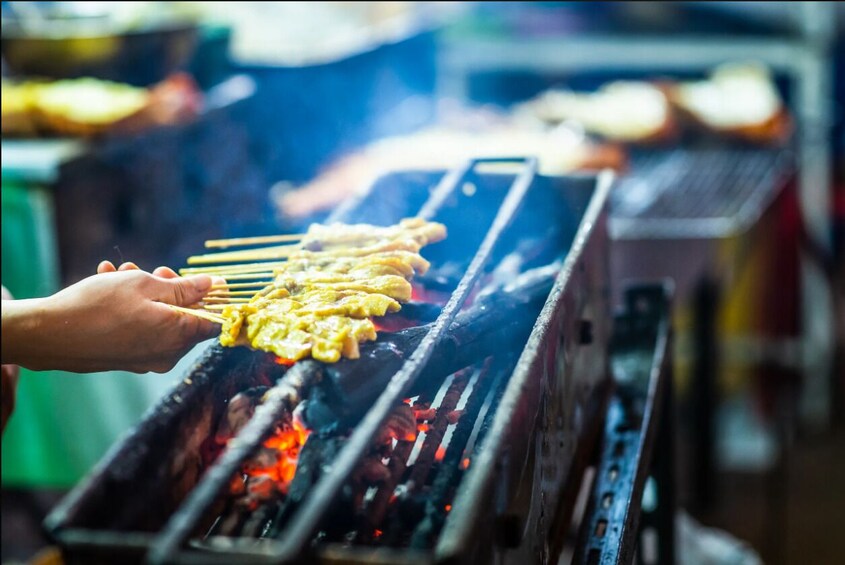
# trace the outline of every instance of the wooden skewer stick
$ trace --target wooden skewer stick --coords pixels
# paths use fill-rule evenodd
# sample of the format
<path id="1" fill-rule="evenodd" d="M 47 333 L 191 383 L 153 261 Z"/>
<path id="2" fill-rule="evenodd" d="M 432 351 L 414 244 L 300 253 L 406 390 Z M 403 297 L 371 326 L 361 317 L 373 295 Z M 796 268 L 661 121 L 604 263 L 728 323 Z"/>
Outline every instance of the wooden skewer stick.
<path id="1" fill-rule="evenodd" d="M 189 267 L 180 269 L 179 274 L 218 274 L 222 276 L 226 274 L 240 274 L 258 272 L 268 272 L 268 276 L 273 276 L 272 269 L 283 266 L 286 262 L 284 261 L 275 261 L 277 262 L 255 263 L 247 263 L 235 265 L 226 265 L 195 267 Z"/>
<path id="2" fill-rule="evenodd" d="M 204 305 L 204 310 L 208 310 L 211 311 L 222 310 L 229 306 L 231 304 L 208 304 Z"/>
<path id="3" fill-rule="evenodd" d="M 213 291 L 206 295 L 208 297 L 223 297 L 242 296 L 251 297 L 257 294 L 258 290 L 247 290 L 245 291 L 233 291 L 227 292 Z"/>
<path id="4" fill-rule="evenodd" d="M 267 277 L 273 277 L 275 273 L 271 272 L 258 272 L 254 273 L 240 273 L 228 274 L 224 276 L 227 281 L 238 280 L 242 280 L 263 279 Z M 274 281 L 270 280 L 265 283 L 270 284 Z M 265 282 L 261 281 L 263 283 Z"/>
<path id="5" fill-rule="evenodd" d="M 304 238 L 306 234 L 287 234 L 285 235 L 259 236 L 255 237 L 233 238 L 229 239 L 209 240 L 205 242 L 205 247 L 210 248 L 225 248 L 238 246 L 259 245 L 259 244 L 289 242 L 298 241 Z"/>
<path id="6" fill-rule="evenodd" d="M 246 250 L 205 254 L 188 257 L 187 264 L 204 264 L 223 263 L 243 261 L 269 260 L 287 258 L 292 252 L 302 249 L 297 245 L 283 245 Z"/>
<path id="7" fill-rule="evenodd" d="M 214 323 L 221 324 L 225 321 L 223 317 L 201 310 L 197 310 L 168 304 L 168 307 L 177 312 L 189 315 L 209 321 Z"/>
<path id="8" fill-rule="evenodd" d="M 251 300 L 248 298 L 232 298 L 225 296 L 207 296 L 202 300 L 205 302 L 213 302 L 220 303 L 218 302 L 235 303 L 247 303 Z"/>
<path id="9" fill-rule="evenodd" d="M 272 283 L 272 280 L 268 280 L 266 281 L 247 282 L 239 283 L 231 283 L 214 285 L 211 287 L 212 291 L 217 290 L 225 290 L 243 288 L 255 288 L 259 289 L 264 287 Z"/>

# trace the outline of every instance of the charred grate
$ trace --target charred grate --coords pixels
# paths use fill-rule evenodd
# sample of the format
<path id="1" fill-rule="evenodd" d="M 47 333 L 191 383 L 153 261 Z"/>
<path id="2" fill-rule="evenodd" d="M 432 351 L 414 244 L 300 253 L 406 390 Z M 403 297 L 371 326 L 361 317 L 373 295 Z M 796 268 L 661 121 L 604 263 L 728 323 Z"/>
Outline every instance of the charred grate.
<path id="1" fill-rule="evenodd" d="M 645 238 L 725 237 L 742 231 L 754 223 L 759 215 L 787 181 L 794 168 L 791 152 L 780 149 L 679 149 L 667 152 L 657 151 L 639 153 L 633 156 L 630 173 L 621 179 L 611 196 L 611 232 L 615 237 L 624 239 Z"/>

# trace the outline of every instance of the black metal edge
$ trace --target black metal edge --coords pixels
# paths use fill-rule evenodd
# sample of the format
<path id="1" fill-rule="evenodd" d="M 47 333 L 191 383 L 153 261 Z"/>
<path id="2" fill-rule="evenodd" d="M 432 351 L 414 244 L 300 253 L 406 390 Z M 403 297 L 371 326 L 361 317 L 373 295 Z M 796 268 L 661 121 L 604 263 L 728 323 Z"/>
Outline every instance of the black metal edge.
<path id="1" fill-rule="evenodd" d="M 100 536 L 99 531 L 75 527 L 67 527 L 68 522 L 80 505 L 100 481 L 104 480 L 110 469 L 136 443 L 159 428 L 162 422 L 154 416 L 164 410 L 172 409 L 187 409 L 186 403 L 178 403 L 173 400 L 197 384 L 187 383 L 184 376 L 169 389 L 156 404 L 147 409 L 137 424 L 124 433 L 76 486 L 58 504 L 45 519 L 42 526 L 47 535 L 61 545 L 71 546 L 80 541 L 79 532 L 90 532 L 92 540 L 104 539 L 108 536 Z M 186 377 L 202 371 L 210 376 L 220 369 L 219 357 L 228 352 L 215 343 L 211 343 L 204 351 L 202 355 L 185 373 Z M 64 532 L 74 532 L 67 536 Z"/>
<path id="2" fill-rule="evenodd" d="M 427 205 L 434 199 L 438 208 L 460 185 L 461 180 L 479 164 L 494 163 L 521 163 L 523 167 L 514 180 L 473 259 L 449 301 L 414 352 L 395 375 L 371 409 L 355 429 L 335 461 L 332 471 L 328 473 L 314 486 L 307 502 L 292 518 L 280 541 L 270 540 L 254 551 L 238 548 L 237 553 L 256 562 L 292 561 L 302 556 L 305 547 L 325 512 L 390 412 L 425 366 L 434 348 L 446 332 L 468 297 L 505 228 L 510 224 L 532 184 L 537 170 L 536 158 L 516 157 L 512 158 L 485 158 L 475 159 L 447 174 L 423 207 L 423 212 L 432 216 L 437 209 Z M 153 545 L 148 557 L 150 563 L 230 562 L 237 557 L 220 551 L 215 555 L 193 555 L 182 547 L 191 531 L 186 517 L 176 518 L 189 505 L 186 501 Z M 191 513 L 193 522 L 200 517 L 195 513 L 214 501 L 207 494 L 196 495 L 197 507 Z M 203 489 L 217 493 L 223 482 Z M 210 475 L 220 475 L 212 468 L 204 479 L 210 481 Z M 256 416 L 237 439 L 246 434 Z M 243 462 L 249 454 L 244 454 L 237 463 Z M 178 531 L 172 531 L 175 524 L 180 524 Z M 227 478 L 236 470 L 237 464 L 233 467 Z M 189 498 L 193 500 L 197 487 Z M 269 432 L 269 423 L 264 432 Z"/>
<path id="3" fill-rule="evenodd" d="M 477 527 L 482 503 L 489 498 L 496 472 L 496 468 L 504 447 L 503 443 L 515 411 L 526 388 L 526 384 L 534 373 L 537 365 L 543 361 L 547 336 L 553 329 L 551 325 L 555 312 L 562 307 L 563 298 L 572 281 L 576 265 L 581 259 L 595 226 L 600 223 L 602 217 L 607 218 L 607 206 L 609 194 L 616 176 L 610 171 L 602 171 L 596 176 L 596 186 L 560 272 L 519 359 L 502 398 L 487 437 L 495 438 L 495 442 L 487 443 L 464 477 L 465 487 L 459 489 L 435 550 L 436 562 L 460 562 L 466 560 L 475 541 L 473 531 Z"/>
<path id="4" fill-rule="evenodd" d="M 614 341 L 652 354 L 649 370 L 641 375 L 628 375 L 622 380 L 618 374 L 613 378 L 625 381 L 611 400 L 595 479 L 580 530 L 575 554 L 572 563 L 590 565 L 634 562 L 642 496 L 655 454 L 655 445 L 665 407 L 667 391 L 671 385 L 670 352 L 671 333 L 669 316 L 673 290 L 670 282 L 660 285 L 643 285 L 626 290 L 627 311 L 621 316 L 640 321 L 636 327 L 629 330 L 629 335 L 614 335 Z M 636 306 L 642 300 L 649 305 L 645 312 L 638 312 Z M 633 405 L 642 404 L 642 414 L 633 414 Z M 631 418 L 642 420 L 637 427 L 630 427 Z M 648 334 L 642 331 L 645 327 L 649 328 Z"/>

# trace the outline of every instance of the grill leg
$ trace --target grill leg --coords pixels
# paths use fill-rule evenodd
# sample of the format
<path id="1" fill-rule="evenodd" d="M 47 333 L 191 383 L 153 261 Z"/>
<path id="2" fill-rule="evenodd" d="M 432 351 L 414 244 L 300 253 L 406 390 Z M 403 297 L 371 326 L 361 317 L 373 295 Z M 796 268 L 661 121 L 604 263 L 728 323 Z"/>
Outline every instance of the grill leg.
<path id="1" fill-rule="evenodd" d="M 650 542 L 644 538 L 644 533 L 650 531 L 651 535 L 656 535 L 656 554 L 649 556 L 657 559 L 647 564 L 670 565 L 675 562 L 675 519 L 677 510 L 676 501 L 675 458 L 675 431 L 676 427 L 674 389 L 671 358 L 667 358 L 664 368 L 665 374 L 662 380 L 663 394 L 663 404 L 655 440 L 654 454 L 651 466 L 650 475 L 656 486 L 657 504 L 654 508 L 647 508 L 644 504 L 639 527 L 640 549 L 637 553 L 639 563 L 646 565 L 644 545 Z"/>
<path id="2" fill-rule="evenodd" d="M 695 353 L 691 392 L 692 442 L 693 448 L 691 481 L 693 489 L 691 504 L 693 513 L 702 513 L 711 510 L 715 502 L 716 493 L 715 472 L 714 416 L 716 400 L 716 377 L 718 354 L 716 332 L 716 311 L 718 304 L 718 288 L 715 281 L 705 278 L 697 284 L 694 294 L 694 341 Z"/>

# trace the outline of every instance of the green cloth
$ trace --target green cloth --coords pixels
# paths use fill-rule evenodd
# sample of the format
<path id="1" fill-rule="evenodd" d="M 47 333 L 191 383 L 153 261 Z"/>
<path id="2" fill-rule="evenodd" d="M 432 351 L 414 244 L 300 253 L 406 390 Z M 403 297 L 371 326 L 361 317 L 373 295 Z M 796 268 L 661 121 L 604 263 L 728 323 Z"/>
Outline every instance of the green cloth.
<path id="1" fill-rule="evenodd" d="M 141 414 L 172 385 L 180 369 L 164 375 L 115 372 L 83 375 L 56 371 L 35 372 L 21 369 L 16 406 L 2 439 L 2 482 L 3 486 L 66 487 L 74 485 L 125 431 L 140 419 Z M 56 250 L 51 193 L 48 189 L 12 181 L 5 174 L 2 186 L 2 282 L 16 298 L 47 296 L 58 290 L 58 260 Z"/>

